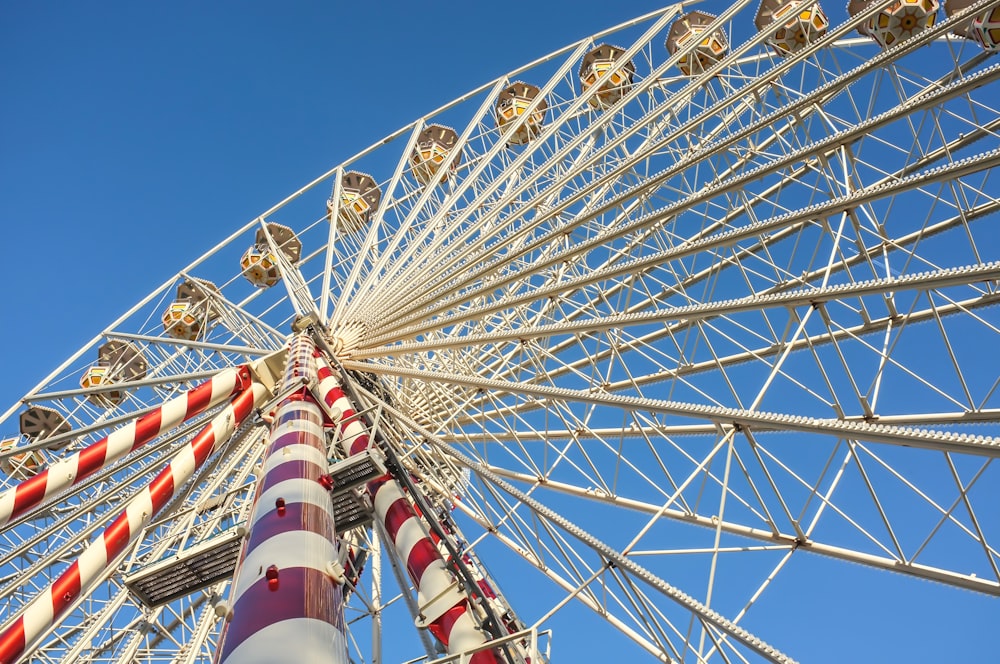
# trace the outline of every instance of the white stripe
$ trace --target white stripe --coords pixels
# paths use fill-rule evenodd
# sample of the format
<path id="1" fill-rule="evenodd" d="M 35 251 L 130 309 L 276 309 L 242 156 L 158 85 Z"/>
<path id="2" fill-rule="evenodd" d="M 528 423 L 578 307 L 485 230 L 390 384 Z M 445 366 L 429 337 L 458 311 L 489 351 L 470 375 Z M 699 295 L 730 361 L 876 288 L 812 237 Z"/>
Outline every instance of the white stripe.
<path id="1" fill-rule="evenodd" d="M 374 499 L 374 509 L 377 515 L 384 520 L 384 518 L 390 506 L 397 500 L 405 497 L 394 480 L 393 480 L 384 483 L 379 488 Z"/>
<path id="2" fill-rule="evenodd" d="M 78 558 L 78 566 L 81 582 L 81 591 L 85 592 L 90 582 L 97 577 L 106 569 L 108 564 L 104 535 L 92 541 Z"/>
<path id="3" fill-rule="evenodd" d="M 249 411 L 241 422 L 236 422 L 236 409 L 235 404 L 231 403 L 227 405 L 213 421 L 213 428 L 215 428 L 216 421 L 222 421 L 226 424 L 225 430 L 221 435 L 217 434 L 212 445 L 211 454 L 219 450 L 222 445 L 226 443 L 241 423 L 246 421 L 250 415 Z M 261 383 L 257 382 L 252 382 L 249 388 L 252 395 L 252 408 L 258 408 L 270 394 L 269 390 Z"/>
<path id="4" fill-rule="evenodd" d="M 170 462 L 169 466 L 173 475 L 174 481 L 173 483 L 175 491 L 182 484 L 188 480 L 195 470 L 196 462 L 193 445 L 189 443 L 184 446 Z"/>
<path id="5" fill-rule="evenodd" d="M 275 564 L 278 568 L 280 585 L 280 569 L 303 567 L 311 568 L 325 573 L 328 562 L 335 560 L 336 552 L 332 542 L 318 534 L 309 531 L 297 530 L 278 534 L 262 542 L 247 554 L 238 571 L 238 578 L 231 594 L 231 600 L 234 607 L 248 588 L 264 577 L 268 567 Z"/>
<path id="6" fill-rule="evenodd" d="M 355 411 L 354 404 L 345 396 L 347 395 L 343 395 L 335 400 L 333 405 L 339 407 L 344 413 L 348 410 Z"/>
<path id="7" fill-rule="evenodd" d="M 420 522 L 415 516 L 411 516 L 400 525 L 396 533 L 390 533 L 394 538 L 395 549 L 402 560 L 407 561 L 411 551 L 418 542 L 427 536 L 421 526 Z"/>
<path id="8" fill-rule="evenodd" d="M 72 484 L 77 475 L 79 461 L 80 459 L 79 454 L 74 455 L 60 460 L 55 464 L 49 467 L 48 472 L 43 500 L 47 499 L 64 488 Z"/>
<path id="9" fill-rule="evenodd" d="M 425 604 L 445 591 L 452 582 L 452 577 L 442 558 L 438 557 L 427 565 L 420 578 L 414 580 L 418 587 L 418 601 L 420 605 Z M 414 517 L 405 521 L 398 533 L 395 547 L 398 555 L 403 561 L 407 561 L 414 546 L 421 540 L 427 540 L 436 551 L 433 543 L 424 534 L 418 519 Z"/>
<path id="10" fill-rule="evenodd" d="M 216 404 L 222 399 L 230 395 L 236 387 L 236 381 L 238 373 L 236 369 L 226 369 L 211 379 L 210 383 L 211 387 L 210 406 Z"/>
<path id="11" fill-rule="evenodd" d="M 300 479 L 291 479 L 279 483 L 271 487 L 260 496 L 255 507 L 251 523 L 251 527 L 262 517 L 275 509 L 275 502 L 278 497 L 285 499 L 286 506 L 296 503 L 311 503 L 330 514 L 332 523 L 332 501 L 328 493 L 318 482 Z"/>
<path id="12" fill-rule="evenodd" d="M 340 387 L 340 384 L 334 376 L 329 376 L 320 380 L 318 384 L 318 389 L 325 397 L 329 392 L 338 387 Z"/>
<path id="13" fill-rule="evenodd" d="M 318 411 L 318 405 L 307 399 L 302 399 L 298 398 L 293 400 L 285 400 L 278 406 L 278 410 L 284 413 L 292 412 L 297 413 L 314 411 Z"/>
<path id="14" fill-rule="evenodd" d="M 166 402 L 161 408 L 161 419 L 159 433 L 163 433 L 167 429 L 171 428 L 182 421 L 187 412 L 188 395 L 185 395 Z"/>
<path id="15" fill-rule="evenodd" d="M 287 462 L 304 460 L 313 463 L 318 466 L 325 472 L 329 464 L 325 453 L 309 444 L 298 443 L 283 447 L 268 457 L 263 467 L 262 474 L 266 475 L 279 466 Z M 318 441 L 322 444 L 322 438 Z"/>
<path id="16" fill-rule="evenodd" d="M 417 602 L 419 606 L 424 606 L 447 591 L 452 584 L 453 578 L 451 574 L 447 569 L 443 560 L 439 558 L 429 563 L 419 581 Z"/>
<path id="17" fill-rule="evenodd" d="M 53 623 L 53 600 L 51 587 L 37 597 L 27 608 L 23 615 L 26 645 L 30 645 L 35 638 Z"/>
<path id="18" fill-rule="evenodd" d="M 333 625 L 324 621 L 310 618 L 297 618 L 279 622 L 265 627 L 247 639 L 232 651 L 222 664 L 269 664 L 291 660 L 313 664 L 345 664 L 349 661 L 347 653 L 347 645 L 344 635 Z M 294 658 L 290 657 L 289 646 L 294 643 Z"/>
<path id="19" fill-rule="evenodd" d="M 344 438 L 355 438 L 355 437 L 367 434 L 367 430 L 361 422 L 355 419 L 343 426 Z"/>
<path id="20" fill-rule="evenodd" d="M 209 454 L 213 454 L 228 440 L 235 430 L 237 425 L 235 409 L 231 403 L 212 420 L 210 424 L 213 434 L 213 442 Z M 254 398 L 258 396 L 255 391 Z"/>
<path id="21" fill-rule="evenodd" d="M 107 438 L 107 447 L 105 455 L 105 464 L 114 459 L 119 458 L 130 450 L 136 441 L 136 420 L 132 420 L 123 427 L 112 432 Z"/>
<path id="22" fill-rule="evenodd" d="M 281 436 L 291 433 L 296 433 L 303 432 L 314 433 L 322 430 L 320 422 L 313 422 L 303 417 L 295 417 L 282 422 L 272 430 L 271 435 L 272 441 Z M 310 404 L 313 409 L 304 411 L 307 413 L 312 413 L 319 417 L 320 415 L 318 406 Z M 280 414 L 284 416 L 290 412 L 300 413 L 300 409 L 293 411 L 282 410 Z"/>
<path id="23" fill-rule="evenodd" d="M 370 447 L 371 442 L 368 438 L 366 430 L 361 427 L 359 431 L 351 432 L 345 431 L 341 441 L 347 455 L 354 453 L 355 445 L 359 443 L 365 447 L 359 448 L 359 452 Z"/>
<path id="24" fill-rule="evenodd" d="M 486 642 L 483 632 L 477 629 L 468 610 L 456 620 L 448 637 L 448 653 L 452 654 L 470 650 L 481 645 Z"/>
<path id="25" fill-rule="evenodd" d="M 16 493 L 14 486 L 8 490 L 0 494 L 0 525 L 5 524 L 10 518 L 13 512 Z"/>
<path id="26" fill-rule="evenodd" d="M 144 525 L 150 521 L 152 517 L 153 507 L 151 494 L 149 486 L 133 498 L 126 507 L 126 513 L 130 528 L 130 540 L 135 538 L 141 531 Z M 184 482 L 178 481 L 176 471 L 172 474 L 174 479 L 173 484 L 175 490 Z"/>

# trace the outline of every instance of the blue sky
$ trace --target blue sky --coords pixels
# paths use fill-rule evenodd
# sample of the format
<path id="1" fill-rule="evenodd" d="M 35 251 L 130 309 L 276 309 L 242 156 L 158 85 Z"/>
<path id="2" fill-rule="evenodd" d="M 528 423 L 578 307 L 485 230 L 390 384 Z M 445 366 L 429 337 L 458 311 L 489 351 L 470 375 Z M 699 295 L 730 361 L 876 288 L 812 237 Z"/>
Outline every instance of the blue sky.
<path id="1" fill-rule="evenodd" d="M 601 3 L 582 1 L 471 3 L 456 1 L 426 3 L 291 2 L 283 6 L 254 2 L 94 3 L 0 3 L 0 223 L 4 239 L 3 352 L 2 410 L 107 324 L 213 244 L 309 180 L 392 131 L 478 85 L 578 38 L 660 7 L 660 2 Z M 998 606 L 978 596 L 850 567 L 850 574 L 884 586 L 888 605 L 881 619 L 913 624 L 914 641 L 908 659 L 921 662 L 927 642 L 954 642 L 955 657 L 995 658 L 982 637 L 963 650 L 964 630 L 985 630 Z M 801 623 L 774 632 L 799 635 L 801 643 L 775 643 L 790 654 L 844 651 L 843 642 L 854 643 L 861 661 L 895 660 L 890 644 L 879 641 L 878 625 L 852 623 L 853 596 L 835 577 L 812 576 L 808 562 L 778 583 L 802 583 L 803 603 L 839 616 L 837 632 L 826 629 L 824 615 L 786 610 L 778 613 Z M 575 651 L 573 634 L 563 632 L 554 641 L 559 659 Z M 936 612 L 928 616 L 926 593 L 934 593 Z M 924 601 L 910 607 L 904 597 L 919 593 Z M 708 2 L 705 8 L 719 10 L 724 3 Z M 829 8 L 839 20 L 842 6 Z"/>
<path id="2" fill-rule="evenodd" d="M 12 379 L 0 390 L 6 406 L 101 328 L 207 248 L 309 180 L 406 123 L 482 83 L 591 32 L 654 9 L 655 3 L 643 2 L 612 10 L 594 3 L 520 3 L 476 9 L 461 1 L 427 4 L 293 2 L 279 11 L 264 3 L 32 3 L 4 3 L 0 8 L 0 178 L 5 185 L 0 210 L 8 251 L 3 306 L 23 323 L 7 329 L 20 344 L 15 358 L 32 358 L 7 368 Z"/>

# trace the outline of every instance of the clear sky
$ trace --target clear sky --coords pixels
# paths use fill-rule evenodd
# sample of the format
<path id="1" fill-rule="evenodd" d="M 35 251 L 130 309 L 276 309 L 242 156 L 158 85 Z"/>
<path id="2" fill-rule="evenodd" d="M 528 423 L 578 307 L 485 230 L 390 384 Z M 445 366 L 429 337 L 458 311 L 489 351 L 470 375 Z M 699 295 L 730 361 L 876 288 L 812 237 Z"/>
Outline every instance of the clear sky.
<path id="1" fill-rule="evenodd" d="M 659 0 L 597 3 L 590 0 L 518 0 L 485 3 L 456 0 L 425 2 L 169 2 L 8 2 L 0 2 L 0 230 L 3 238 L 0 296 L 3 380 L 0 387 L 0 410 L 6 407 L 133 304 L 225 236 L 308 181 L 392 131 L 478 85 L 586 35 L 660 7 Z M 775 643 L 788 653 L 811 652 L 822 661 L 822 652 L 858 649 L 857 661 L 922 661 L 926 640 L 954 642 L 954 660 L 996 661 L 997 654 L 980 635 L 968 648 L 962 633 L 995 628 L 998 603 L 921 582 L 887 581 L 886 593 L 939 593 L 942 605 L 931 616 L 895 601 L 879 619 L 914 626 L 903 656 L 879 638 L 878 625 L 837 621 L 839 633 L 826 629 L 825 613 L 851 615 L 852 598 L 835 577 L 810 577 L 808 564 L 780 583 L 799 583 L 822 613 L 800 613 L 801 624 L 774 631 L 802 641 Z M 556 634 L 557 658 L 590 661 L 578 637 Z M 879 584 L 885 576 L 850 568 L 852 574 Z M 727 3 L 711 0 L 704 8 L 718 11 Z M 842 0 L 828 8 L 840 20 Z"/>
<path id="2" fill-rule="evenodd" d="M 230 232 L 317 175 L 399 127 L 484 82 L 589 33 L 656 8 L 656 2 L 635 2 L 615 10 L 579 2 L 483 4 L 456 1 L 426 3 L 361 3 L 289 2 L 279 12 L 269 3 L 246 2 L 114 3 L 0 3 L 0 177 L 4 194 L 0 200 L 9 281 L 2 287 L 11 343 L 18 339 L 17 366 L 7 365 L 10 378 L 0 394 L 16 397 L 132 304 Z"/>

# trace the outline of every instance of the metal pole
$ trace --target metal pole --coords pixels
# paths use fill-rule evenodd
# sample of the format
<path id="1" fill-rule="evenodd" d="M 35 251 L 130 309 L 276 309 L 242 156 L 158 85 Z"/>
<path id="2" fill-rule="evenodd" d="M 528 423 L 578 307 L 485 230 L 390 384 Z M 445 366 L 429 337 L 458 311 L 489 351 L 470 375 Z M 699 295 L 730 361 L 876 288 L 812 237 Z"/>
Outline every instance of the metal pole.
<path id="1" fill-rule="evenodd" d="M 382 607 L 381 580 L 381 542 L 377 537 L 373 537 L 370 551 L 372 580 L 371 584 L 372 628 L 372 649 L 371 660 L 372 664 L 382 664 Z"/>
<path id="2" fill-rule="evenodd" d="M 450 654 L 467 652 L 483 645 L 487 640 L 473 616 L 469 601 L 448 569 L 436 544 L 425 532 L 420 520 L 399 484 L 389 473 L 368 482 L 367 487 L 377 518 L 384 527 L 399 559 L 406 563 L 407 570 L 418 592 L 418 605 L 422 614 L 417 626 L 427 628 L 447 649 Z M 320 358 L 318 393 L 327 405 L 340 410 L 343 420 L 341 441 L 346 454 L 351 455 L 366 451 L 372 443 L 359 418 L 353 417 L 356 408 L 343 391 L 330 367 Z M 496 664 L 498 660 L 491 649 L 475 653 L 469 661 L 473 664 Z"/>
<path id="3" fill-rule="evenodd" d="M 247 389 L 251 384 L 251 373 L 246 365 L 222 371 L 207 382 L 165 403 L 158 408 L 74 454 L 60 460 L 49 468 L 5 491 L 0 494 L 0 527 L 8 524 L 40 504 L 109 465 L 182 422 L 220 403 L 226 398 Z"/>
<path id="4" fill-rule="evenodd" d="M 146 527 L 154 515 L 167 504 L 201 466 L 228 440 L 239 425 L 267 396 L 267 389 L 259 383 L 242 392 L 173 458 L 148 486 L 129 501 L 125 508 L 98 538 L 88 544 L 76 561 L 47 588 L 35 597 L 0 635 L 0 664 L 13 664 L 64 613 L 99 579 Z"/>
<path id="5" fill-rule="evenodd" d="M 232 616 L 222 636 L 216 660 L 220 664 L 246 664 L 285 661 L 308 662 L 312 664 L 345 664 L 349 662 L 343 612 L 343 594 L 331 564 L 337 560 L 333 500 L 320 480 L 328 471 L 322 411 L 309 393 L 308 383 L 315 378 L 314 346 L 307 336 L 299 335 L 292 340 L 281 390 L 290 393 L 277 407 L 259 482 L 243 556 L 230 591 Z"/>

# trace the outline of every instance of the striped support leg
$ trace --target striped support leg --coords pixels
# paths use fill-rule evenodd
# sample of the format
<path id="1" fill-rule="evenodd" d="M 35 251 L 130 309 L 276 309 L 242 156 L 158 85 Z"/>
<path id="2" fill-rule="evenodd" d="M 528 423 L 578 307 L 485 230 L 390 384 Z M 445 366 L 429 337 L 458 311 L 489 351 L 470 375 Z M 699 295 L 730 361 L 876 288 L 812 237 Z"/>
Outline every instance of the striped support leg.
<path id="1" fill-rule="evenodd" d="M 97 580 L 104 576 L 108 567 L 126 550 L 156 513 L 174 497 L 176 492 L 233 433 L 254 408 L 264 402 L 268 390 L 255 382 L 250 388 L 241 393 L 179 452 L 151 483 L 129 501 L 124 510 L 105 530 L 101 536 L 87 545 L 76 561 L 50 586 L 35 597 L 0 636 L 0 664 L 12 664 Z"/>
<path id="2" fill-rule="evenodd" d="M 410 576 L 418 591 L 418 604 L 422 607 L 430 605 L 435 598 L 449 596 L 448 589 L 453 580 L 437 547 L 425 531 L 409 500 L 396 481 L 389 474 L 368 482 L 367 488 L 373 504 L 376 517 L 381 520 L 400 560 L 404 561 Z M 478 647 L 486 643 L 486 637 L 474 620 L 466 597 L 452 594 L 455 599 L 454 604 L 428 621 L 426 626 L 445 646 L 450 654 L 461 653 Z M 322 357 L 318 357 L 318 392 L 327 405 L 340 410 L 345 421 L 342 425 L 342 439 L 346 454 L 356 454 L 368 448 L 371 442 L 360 420 L 352 417 L 355 413 L 353 404 L 343 391 L 331 369 Z M 492 651 L 487 650 L 475 654 L 469 661 L 473 664 L 494 664 L 497 660 Z"/>
<path id="3" fill-rule="evenodd" d="M 231 592 L 232 618 L 227 626 L 216 659 L 220 664 L 249 664 L 293 661 L 314 664 L 347 664 L 348 660 L 343 614 L 341 586 L 332 579 L 328 565 L 337 559 L 332 499 L 319 480 L 328 471 L 322 412 L 304 387 L 284 400 L 277 408 L 249 526 L 249 534 Z M 303 379 L 315 374 L 312 343 L 302 335 L 293 341 L 284 380 L 286 390 L 303 383 Z"/>
<path id="4" fill-rule="evenodd" d="M 251 373 L 246 365 L 223 371 L 208 381 L 172 400 L 74 454 L 60 460 L 47 469 L 0 494 L 0 527 L 4 526 L 67 488 L 76 484 L 181 423 L 220 403 L 225 399 L 248 388 L 251 383 Z"/>

